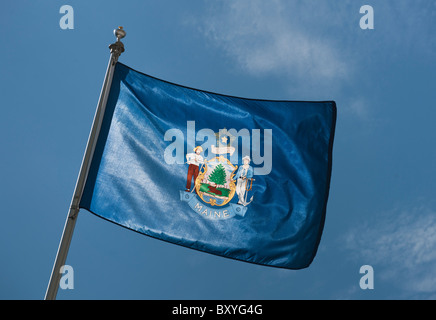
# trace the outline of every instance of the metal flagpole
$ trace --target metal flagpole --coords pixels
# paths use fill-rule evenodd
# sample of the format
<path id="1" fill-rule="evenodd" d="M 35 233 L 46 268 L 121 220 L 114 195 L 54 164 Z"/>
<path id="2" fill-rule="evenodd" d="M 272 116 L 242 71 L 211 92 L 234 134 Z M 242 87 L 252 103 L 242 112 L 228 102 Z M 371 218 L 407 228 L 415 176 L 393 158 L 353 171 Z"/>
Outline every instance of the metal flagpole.
<path id="1" fill-rule="evenodd" d="M 74 229 L 79 211 L 79 206 L 82 195 L 99 134 L 105 111 L 107 101 L 112 81 L 115 66 L 121 53 L 124 52 L 124 46 L 120 39 L 125 38 L 126 32 L 120 27 L 114 31 L 117 41 L 109 46 L 111 54 L 104 81 L 98 103 L 93 123 L 77 181 L 61 239 L 45 297 L 45 300 L 52 300 L 56 299 L 59 283 L 61 276 L 61 267 L 65 265 L 66 260 Z"/>

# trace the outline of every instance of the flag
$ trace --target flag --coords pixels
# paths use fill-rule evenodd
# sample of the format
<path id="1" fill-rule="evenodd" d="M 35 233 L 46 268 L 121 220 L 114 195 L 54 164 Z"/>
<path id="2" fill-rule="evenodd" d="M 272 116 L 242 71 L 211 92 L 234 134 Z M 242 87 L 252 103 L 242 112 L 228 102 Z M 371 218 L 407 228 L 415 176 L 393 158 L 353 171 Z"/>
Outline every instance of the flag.
<path id="1" fill-rule="evenodd" d="M 259 100 L 242 98 L 198 90 L 160 80 L 134 70 L 123 64 L 116 64 L 103 121 L 80 203 L 80 207 L 106 220 L 151 237 L 212 254 L 257 264 L 290 269 L 301 269 L 309 266 L 314 259 L 321 237 L 325 220 L 332 165 L 332 150 L 336 117 L 336 106 L 334 101 L 315 102 Z"/>

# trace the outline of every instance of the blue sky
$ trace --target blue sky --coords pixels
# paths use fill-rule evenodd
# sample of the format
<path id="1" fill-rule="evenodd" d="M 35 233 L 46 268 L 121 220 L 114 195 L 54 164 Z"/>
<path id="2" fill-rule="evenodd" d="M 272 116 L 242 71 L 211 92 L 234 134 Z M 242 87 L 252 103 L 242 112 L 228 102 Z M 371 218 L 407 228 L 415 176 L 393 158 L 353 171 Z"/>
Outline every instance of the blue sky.
<path id="1" fill-rule="evenodd" d="M 3 2 L 0 17 L 2 44 L 0 52 L 0 92 L 2 97 L 0 122 L 1 170 L 0 197 L 2 205 L 0 231 L 0 299 L 42 299 L 45 293 L 93 118 L 109 56 L 108 45 L 114 41 L 112 30 L 121 24 L 126 29 L 125 48 L 120 61 L 135 69 L 165 80 L 209 91 L 251 98 L 298 100 L 336 100 L 338 109 L 331 188 L 324 231 L 316 258 L 308 269 L 291 271 L 254 265 L 218 257 L 155 240 L 109 223 L 85 211 L 80 212 L 67 262 L 74 268 L 74 290 L 59 290 L 58 299 L 436 299 L 436 127 L 433 122 L 436 117 L 436 0 L 334 1 L 237 0 L 233 1 L 168 0 L 158 1 L 20 1 Z M 375 27 L 372 31 L 359 29 L 360 7 L 367 4 L 374 7 Z M 59 9 L 65 3 L 74 8 L 74 30 L 61 30 Z M 374 269 L 374 290 L 362 290 L 359 286 L 361 265 L 371 265 Z"/>

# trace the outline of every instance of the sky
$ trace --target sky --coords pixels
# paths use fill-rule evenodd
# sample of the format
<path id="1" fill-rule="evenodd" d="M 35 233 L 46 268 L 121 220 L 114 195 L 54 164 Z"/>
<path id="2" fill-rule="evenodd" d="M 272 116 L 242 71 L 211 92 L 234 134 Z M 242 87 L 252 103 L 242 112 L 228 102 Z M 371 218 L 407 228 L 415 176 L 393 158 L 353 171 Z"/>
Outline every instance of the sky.
<path id="1" fill-rule="evenodd" d="M 339 1 L 325 0 L 292 1 L 288 0 L 210 0 L 42 1 L 3 1 L 0 12 L 1 47 L 0 54 L 0 92 L 1 96 L 0 139 L 1 154 L 0 299 L 43 299 L 48 283 L 94 115 L 109 57 L 108 45 L 115 41 L 112 30 L 122 25 L 127 33 L 123 41 L 126 50 L 119 61 L 137 70 L 171 82 L 208 91 L 249 98 L 283 100 L 336 101 L 338 110 L 333 156 L 332 178 L 325 225 L 317 255 L 309 268 L 295 271 L 255 265 L 216 256 L 153 239 L 107 222 L 84 210 L 80 211 L 67 261 L 74 271 L 74 289 L 59 289 L 57 299 L 258 299 L 262 300 L 321 299 L 335 300 L 374 299 L 436 299 L 436 106 L 436 0 Z M 362 5 L 372 5 L 374 13 L 374 29 L 360 29 Z M 70 5 L 74 10 L 74 29 L 61 29 L 61 5 Z M 374 272 L 374 289 L 362 289 L 360 267 L 371 265 Z"/>

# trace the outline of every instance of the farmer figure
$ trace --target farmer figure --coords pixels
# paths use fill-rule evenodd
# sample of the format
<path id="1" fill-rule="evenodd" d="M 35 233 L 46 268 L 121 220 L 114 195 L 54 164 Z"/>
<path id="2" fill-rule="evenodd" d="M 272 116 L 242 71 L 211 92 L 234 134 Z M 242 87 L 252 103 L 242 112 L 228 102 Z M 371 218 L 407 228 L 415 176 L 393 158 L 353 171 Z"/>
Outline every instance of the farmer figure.
<path id="1" fill-rule="evenodd" d="M 195 186 L 195 180 L 196 180 L 199 173 L 199 165 L 204 163 L 203 157 L 200 155 L 203 150 L 202 146 L 198 146 L 193 149 L 194 153 L 190 153 L 186 155 L 187 161 L 189 165 L 187 177 L 186 191 L 190 193 L 192 177 L 194 177 L 194 188 Z"/>
<path id="2" fill-rule="evenodd" d="M 249 164 L 251 160 L 249 156 L 246 156 L 242 158 L 243 164 L 244 165 L 240 166 L 235 176 L 235 179 L 237 179 L 236 192 L 238 196 L 239 199 L 238 204 L 240 204 L 245 205 L 246 203 L 245 198 L 246 188 L 248 180 L 253 178 L 253 169 Z"/>

